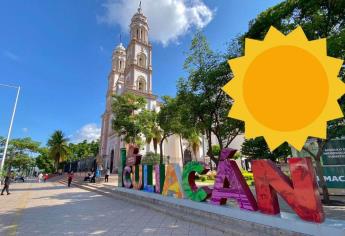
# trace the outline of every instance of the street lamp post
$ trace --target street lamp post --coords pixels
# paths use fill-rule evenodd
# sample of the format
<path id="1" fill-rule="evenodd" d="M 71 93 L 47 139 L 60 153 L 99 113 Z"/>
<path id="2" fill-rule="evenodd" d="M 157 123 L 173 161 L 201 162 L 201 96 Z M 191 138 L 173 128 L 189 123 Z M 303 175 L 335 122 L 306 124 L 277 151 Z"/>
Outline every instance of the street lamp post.
<path id="1" fill-rule="evenodd" d="M 15 101 L 13 110 L 11 119 L 10 124 L 6 141 L 5 145 L 2 159 L 0 168 L 0 172 L 2 172 L 4 166 L 7 150 L 10 137 L 13 123 L 14 118 L 18 101 L 19 96 L 20 92 L 20 86 L 14 86 L 2 84 L 0 84 L 0 86 L 12 88 L 16 88 L 17 90 L 16 98 Z"/>

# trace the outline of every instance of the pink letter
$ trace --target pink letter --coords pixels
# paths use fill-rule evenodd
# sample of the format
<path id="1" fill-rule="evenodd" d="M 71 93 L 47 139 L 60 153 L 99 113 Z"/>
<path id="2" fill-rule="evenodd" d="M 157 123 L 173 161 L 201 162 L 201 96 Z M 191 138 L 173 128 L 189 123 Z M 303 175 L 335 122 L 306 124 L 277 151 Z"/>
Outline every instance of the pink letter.
<path id="1" fill-rule="evenodd" d="M 257 211 L 257 205 L 255 199 L 248 186 L 235 161 L 229 159 L 235 154 L 236 150 L 225 148 L 227 149 L 222 149 L 218 166 L 217 173 L 211 199 L 211 203 L 215 204 L 220 205 L 226 204 L 227 199 L 230 198 L 236 199 L 238 203 L 240 208 L 253 211 Z"/>

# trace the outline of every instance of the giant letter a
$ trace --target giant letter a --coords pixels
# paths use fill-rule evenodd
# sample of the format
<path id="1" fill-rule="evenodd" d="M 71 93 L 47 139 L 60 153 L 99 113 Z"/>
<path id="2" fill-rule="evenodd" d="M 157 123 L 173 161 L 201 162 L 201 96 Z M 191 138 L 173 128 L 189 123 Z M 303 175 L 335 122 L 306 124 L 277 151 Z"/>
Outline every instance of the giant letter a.
<path id="1" fill-rule="evenodd" d="M 313 167 L 312 162 L 310 158 L 289 158 L 289 164 L 292 181 L 277 168 L 271 160 L 256 160 L 252 161 L 252 166 L 257 197 L 258 208 L 262 212 L 268 214 L 278 214 L 280 211 L 277 196 L 277 191 L 281 196 L 296 213 L 301 218 L 308 221 L 319 222 L 319 223 L 324 221 L 324 212 L 320 200 Z"/>

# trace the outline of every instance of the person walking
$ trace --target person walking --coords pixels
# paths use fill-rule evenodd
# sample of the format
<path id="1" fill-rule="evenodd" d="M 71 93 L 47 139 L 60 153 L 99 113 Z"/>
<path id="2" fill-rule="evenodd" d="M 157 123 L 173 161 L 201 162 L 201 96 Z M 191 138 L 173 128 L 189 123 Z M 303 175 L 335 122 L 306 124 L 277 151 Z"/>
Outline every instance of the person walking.
<path id="1" fill-rule="evenodd" d="M 108 168 L 107 168 L 105 176 L 105 182 L 108 182 L 109 177 L 110 173 L 110 169 Z"/>
<path id="2" fill-rule="evenodd" d="M 48 174 L 46 172 L 43 177 L 44 181 L 44 184 L 48 178 Z"/>
<path id="3" fill-rule="evenodd" d="M 72 186 L 71 185 L 71 183 L 73 179 L 74 175 L 73 171 L 71 171 L 68 175 L 68 187 Z"/>
<path id="4" fill-rule="evenodd" d="M 4 182 L 4 186 L 2 190 L 1 195 L 5 195 L 3 194 L 6 189 L 7 195 L 8 195 L 10 194 L 9 189 L 10 182 L 10 178 L 9 174 L 7 175 L 6 176 Z"/>
<path id="5" fill-rule="evenodd" d="M 41 173 L 39 173 L 38 178 L 38 182 L 41 183 L 43 176 L 43 174 Z"/>
<path id="6" fill-rule="evenodd" d="M 96 175 L 96 174 L 94 170 L 93 169 L 90 177 L 90 183 L 95 183 Z"/>

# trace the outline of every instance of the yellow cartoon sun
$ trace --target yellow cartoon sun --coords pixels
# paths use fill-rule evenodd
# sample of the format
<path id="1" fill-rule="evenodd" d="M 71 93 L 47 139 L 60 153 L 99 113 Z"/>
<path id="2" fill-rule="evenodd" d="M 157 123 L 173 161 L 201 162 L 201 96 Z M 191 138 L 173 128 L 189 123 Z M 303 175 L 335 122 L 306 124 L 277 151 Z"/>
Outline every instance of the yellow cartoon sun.
<path id="1" fill-rule="evenodd" d="M 229 117 L 245 121 L 245 134 L 246 138 L 264 137 L 271 150 L 273 150 L 286 141 L 297 149 L 301 150 L 308 136 L 326 138 L 327 121 L 344 116 L 336 100 L 345 93 L 345 84 L 337 77 L 343 61 L 338 59 L 327 56 L 326 39 L 308 41 L 301 27 L 297 28 L 288 35 L 283 34 L 272 26 L 263 41 L 245 39 L 245 56 L 229 60 L 229 64 L 234 74 L 234 78 L 223 87 L 224 91 L 233 98 L 235 102 L 229 113 Z"/>

